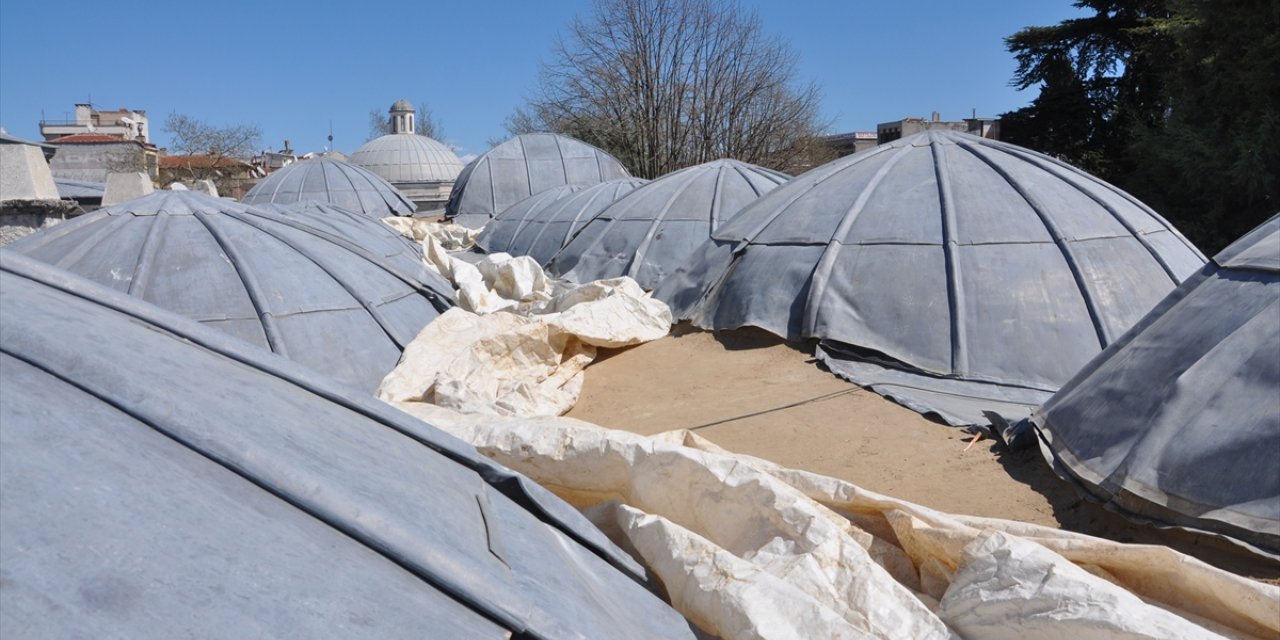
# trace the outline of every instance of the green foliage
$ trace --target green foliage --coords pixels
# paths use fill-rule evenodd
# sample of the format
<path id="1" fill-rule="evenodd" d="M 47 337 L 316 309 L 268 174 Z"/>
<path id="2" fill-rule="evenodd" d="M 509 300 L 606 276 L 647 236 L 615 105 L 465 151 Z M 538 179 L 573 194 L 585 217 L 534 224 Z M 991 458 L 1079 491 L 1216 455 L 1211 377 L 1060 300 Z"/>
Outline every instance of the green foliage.
<path id="1" fill-rule="evenodd" d="M 1179 20 L 1166 25 L 1180 55 L 1165 73 L 1171 97 L 1171 107 L 1165 122 L 1138 130 L 1131 153 L 1142 161 L 1126 179 L 1132 190 L 1179 224 L 1184 231 L 1215 251 L 1280 211 L 1280 4 L 1272 0 L 1243 0 L 1227 3 L 1198 0 L 1180 0 L 1173 3 Z"/>
<path id="2" fill-rule="evenodd" d="M 1040 95 L 1027 107 L 1004 115 L 1002 138 L 1058 156 L 1128 190 L 1166 216 L 1205 251 L 1212 254 L 1280 209 L 1277 178 L 1280 168 L 1280 5 L 1272 0 L 1216 2 L 1209 0 L 1080 0 L 1076 5 L 1095 14 L 1052 26 L 1025 28 L 1005 40 L 1019 64 L 1012 84 L 1022 89 L 1040 85 Z"/>

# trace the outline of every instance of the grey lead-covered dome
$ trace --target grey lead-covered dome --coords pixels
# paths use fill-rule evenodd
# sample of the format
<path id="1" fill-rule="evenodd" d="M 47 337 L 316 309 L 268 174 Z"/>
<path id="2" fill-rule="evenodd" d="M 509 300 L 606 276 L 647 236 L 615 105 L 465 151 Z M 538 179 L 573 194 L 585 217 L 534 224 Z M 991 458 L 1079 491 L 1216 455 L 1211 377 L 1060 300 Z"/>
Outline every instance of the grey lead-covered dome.
<path id="1" fill-rule="evenodd" d="M 491 220 L 476 238 L 476 245 L 487 252 L 494 253 L 508 250 L 516 233 L 530 217 L 536 216 L 540 211 L 558 200 L 584 188 L 580 185 L 563 185 L 542 191 L 516 203 Z"/>
<path id="2" fill-rule="evenodd" d="M 407 133 L 394 133 L 382 136 L 366 143 L 350 156 L 350 162 L 371 171 L 390 183 L 419 182 L 454 182 L 464 167 L 462 162 L 449 147 L 433 139 L 424 136 Z"/>
<path id="3" fill-rule="evenodd" d="M 1033 418 L 1046 457 L 1059 473 L 1092 498 L 1143 519 L 1222 534 L 1256 545 L 1272 555 L 1280 555 L 1280 342 L 1280 219 L 1278 215 L 1237 241 L 1168 296 L 1137 325 L 1086 366 L 1039 410 Z"/>
<path id="4" fill-rule="evenodd" d="M 405 345 L 431 320 L 450 306 L 447 290 L 436 289 L 440 282 L 405 244 L 384 244 L 385 252 L 362 246 L 349 238 L 309 225 L 305 217 L 284 215 L 191 191 L 157 191 L 150 195 L 100 210 L 15 242 L 11 249 L 194 319 L 253 344 L 270 349 L 369 393 L 395 366 Z"/>
<path id="5" fill-rule="evenodd" d="M 388 261 L 403 272 L 410 273 L 452 303 L 453 285 L 434 269 L 422 269 L 422 257 L 420 245 L 379 220 L 332 204 L 308 201 L 288 205 L 274 204 L 260 205 L 259 208 L 301 221 L 313 229 L 327 233 L 351 243 L 377 260 Z"/>
<path id="6" fill-rule="evenodd" d="M 785 174 L 744 162 L 724 159 L 682 169 L 657 179 L 620 199 L 587 223 L 548 265 L 548 272 L 574 282 L 586 282 L 623 276 L 632 276 L 643 288 L 651 290 L 664 278 L 686 263 L 695 249 L 709 238 L 712 231 L 734 216 L 745 206 L 791 178 Z"/>
<path id="7" fill-rule="evenodd" d="M 572 138 L 555 134 L 537 133 L 517 136 L 494 147 L 468 164 L 457 178 L 446 207 L 446 217 L 455 223 L 473 228 L 481 228 L 492 218 L 517 202 L 547 189 L 567 184 L 589 185 L 629 176 L 627 169 L 615 158 L 601 149 Z"/>
<path id="8" fill-rule="evenodd" d="M 248 192 L 241 201 L 247 204 L 291 204 L 304 201 L 326 202 L 376 218 L 413 215 L 415 208 L 413 203 L 387 181 L 367 169 L 339 160 L 323 157 L 319 157 L 290 164 L 274 172 Z"/>
<path id="9" fill-rule="evenodd" d="M 522 214 L 522 219 L 517 220 L 515 215 L 502 214 L 503 223 L 491 232 L 486 228 L 477 239 L 477 244 L 493 252 L 504 252 L 517 256 L 531 256 L 541 265 L 546 265 L 574 236 L 585 224 L 610 205 L 648 182 L 637 178 L 622 178 L 579 189 L 573 193 L 554 199 L 544 207 L 521 208 L 511 214 Z M 505 247 L 495 240 L 506 233 L 503 228 L 515 223 L 516 227 Z"/>
<path id="10" fill-rule="evenodd" d="M 11 638 L 349 637 L 390 638 L 642 638 L 691 637 L 688 623 L 646 588 L 642 569 L 570 506 L 529 480 L 489 460 L 457 439 L 305 368 L 138 300 L 9 252 L 0 250 L 0 389 L 0 547 L 4 578 L 0 586 L 0 637 Z"/>
<path id="11" fill-rule="evenodd" d="M 960 133 L 934 130 L 905 138 L 817 167 L 769 193 L 717 230 L 687 267 L 660 284 L 655 296 L 671 304 L 676 315 L 714 329 L 756 325 L 791 340 L 817 338 L 824 341 L 819 356 L 837 373 L 921 411 L 935 413 L 955 424 L 984 424 L 983 410 L 1022 418 L 1205 262 L 1202 254 L 1166 221 L 1124 192 L 1063 163 L 1020 147 Z"/>

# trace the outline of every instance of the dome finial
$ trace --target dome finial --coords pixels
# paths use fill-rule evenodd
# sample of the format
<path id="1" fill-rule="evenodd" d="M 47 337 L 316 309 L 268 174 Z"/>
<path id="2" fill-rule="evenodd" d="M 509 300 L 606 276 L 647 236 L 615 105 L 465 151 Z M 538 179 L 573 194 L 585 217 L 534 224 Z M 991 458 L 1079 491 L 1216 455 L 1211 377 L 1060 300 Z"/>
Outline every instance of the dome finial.
<path id="1" fill-rule="evenodd" d="M 389 111 L 390 116 L 391 132 L 395 134 L 400 134 L 404 133 L 411 134 L 415 133 L 415 110 L 411 103 L 406 99 L 402 98 L 393 103 Z"/>

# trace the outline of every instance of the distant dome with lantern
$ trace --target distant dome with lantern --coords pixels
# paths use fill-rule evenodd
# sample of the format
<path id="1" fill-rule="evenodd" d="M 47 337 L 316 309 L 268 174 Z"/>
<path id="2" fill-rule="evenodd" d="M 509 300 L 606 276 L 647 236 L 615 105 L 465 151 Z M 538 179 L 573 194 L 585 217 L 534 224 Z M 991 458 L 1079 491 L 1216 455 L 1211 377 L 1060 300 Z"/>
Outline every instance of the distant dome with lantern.
<path id="1" fill-rule="evenodd" d="M 442 208 L 463 165 L 451 149 L 439 141 L 415 133 L 415 110 L 407 100 L 402 99 L 395 102 L 389 110 L 391 133 L 370 141 L 358 149 L 349 159 L 352 163 L 367 169 L 385 179 L 407 195 L 421 211 Z"/>

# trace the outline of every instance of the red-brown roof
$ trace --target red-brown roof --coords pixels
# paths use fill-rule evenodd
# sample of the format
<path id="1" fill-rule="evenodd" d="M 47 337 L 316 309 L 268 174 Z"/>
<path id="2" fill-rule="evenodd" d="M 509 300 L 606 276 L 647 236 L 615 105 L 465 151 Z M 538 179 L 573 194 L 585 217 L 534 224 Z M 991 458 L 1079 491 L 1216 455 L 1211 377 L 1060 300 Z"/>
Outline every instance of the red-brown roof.
<path id="1" fill-rule="evenodd" d="M 203 168 L 220 167 L 250 167 L 251 165 L 235 158 L 215 158 L 203 155 L 170 155 L 159 158 L 159 169 L 168 169 Z"/>
<path id="2" fill-rule="evenodd" d="M 81 133 L 61 137 L 55 140 L 49 141 L 49 144 L 93 144 L 116 143 L 133 142 L 141 144 L 140 142 L 133 140 L 129 140 L 119 136 L 95 133 Z"/>

